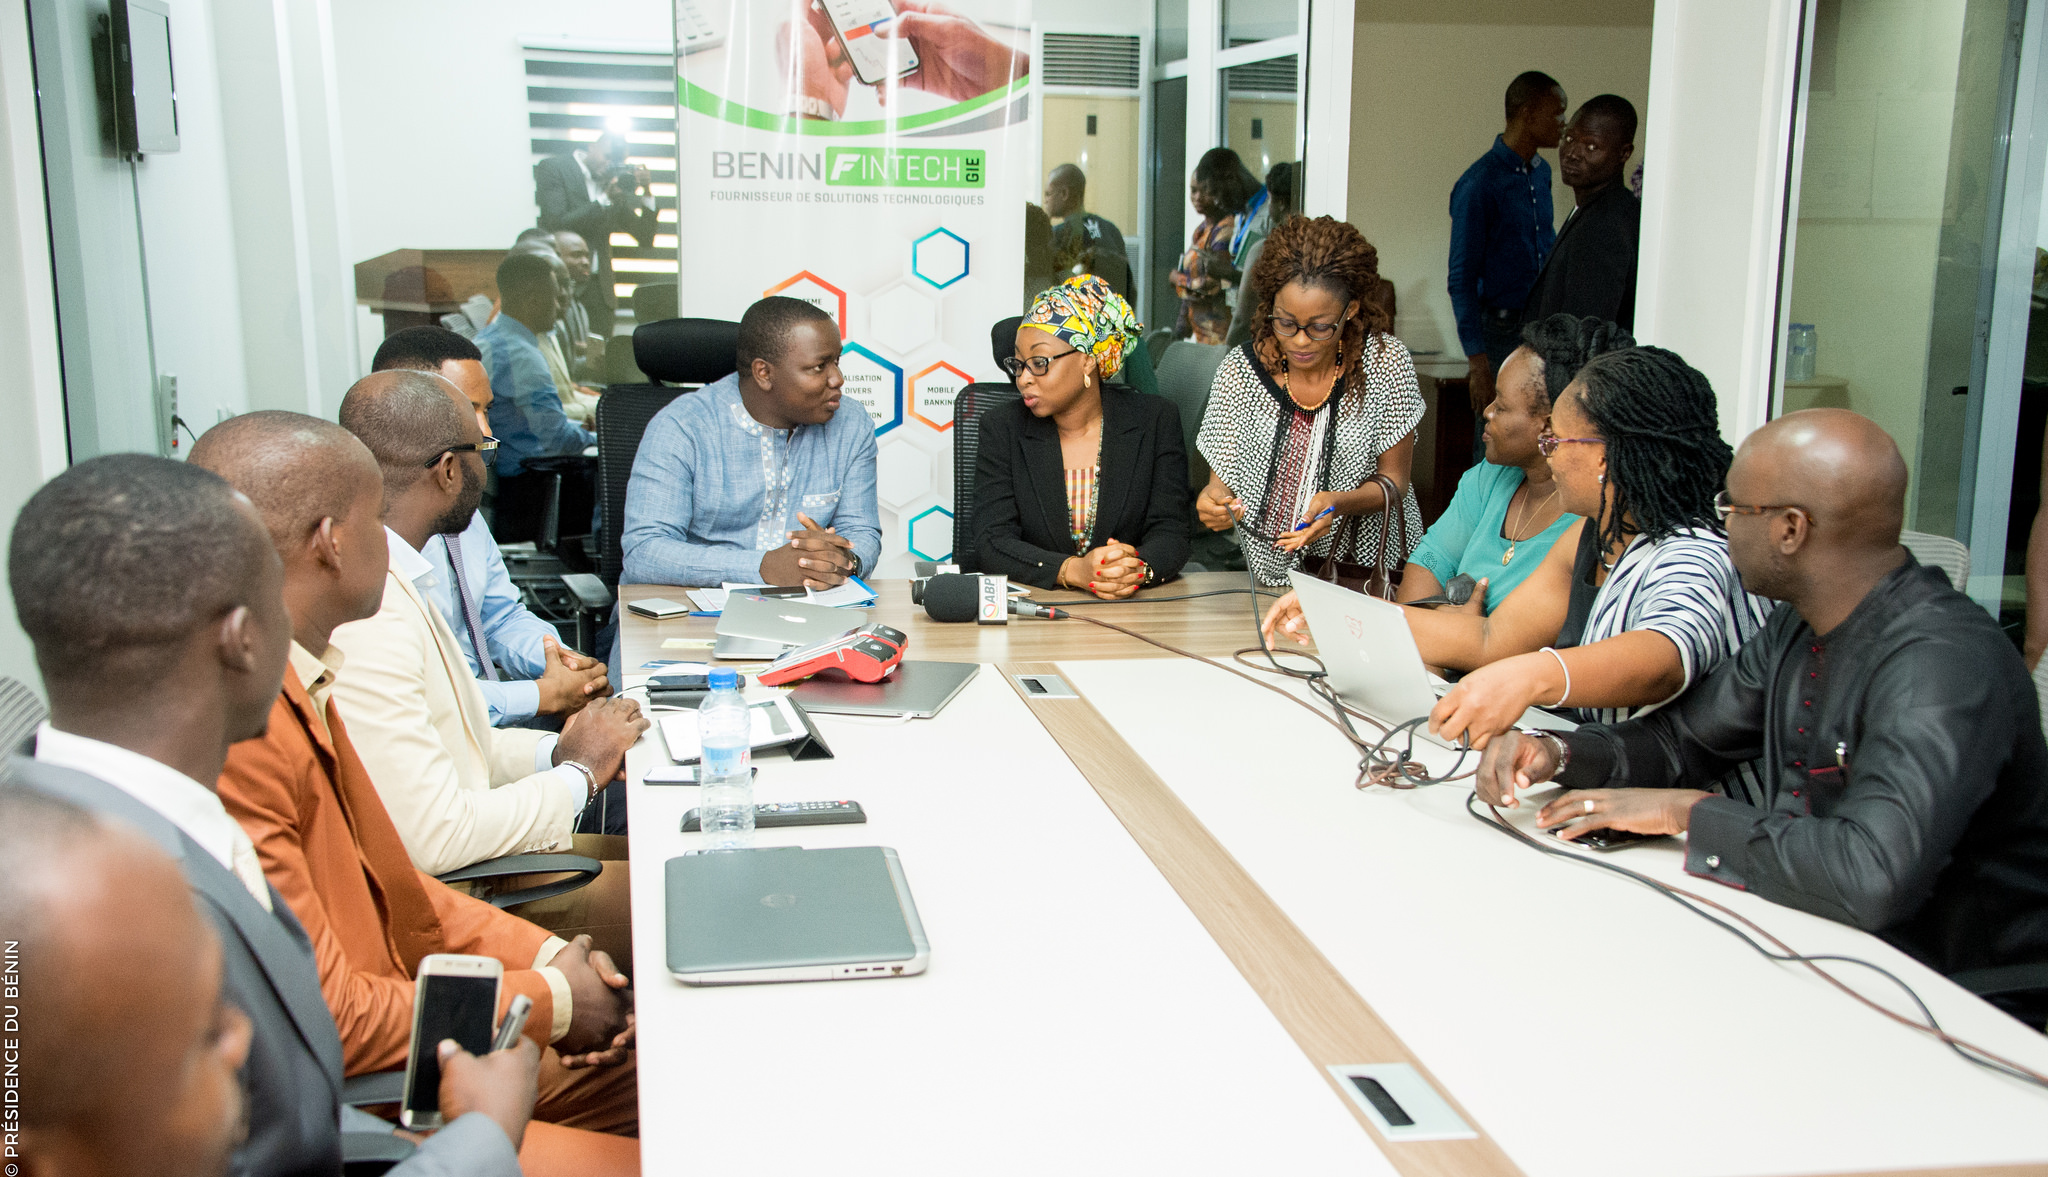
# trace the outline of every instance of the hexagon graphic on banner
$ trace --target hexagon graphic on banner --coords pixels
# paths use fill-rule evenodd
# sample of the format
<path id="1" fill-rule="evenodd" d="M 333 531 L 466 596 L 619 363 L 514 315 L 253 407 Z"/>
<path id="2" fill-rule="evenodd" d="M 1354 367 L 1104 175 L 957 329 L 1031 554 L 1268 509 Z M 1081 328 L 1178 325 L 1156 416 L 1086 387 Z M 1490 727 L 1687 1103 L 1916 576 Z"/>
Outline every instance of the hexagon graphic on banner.
<path id="1" fill-rule="evenodd" d="M 811 303 L 832 317 L 840 332 L 842 340 L 848 338 L 847 297 L 845 291 L 806 270 L 800 272 L 763 292 L 763 296 L 783 295 Z"/>
<path id="2" fill-rule="evenodd" d="M 933 455 L 915 446 L 885 444 L 877 465 L 877 496 L 880 503 L 892 510 L 901 512 L 919 500 L 934 497 Z"/>
<path id="3" fill-rule="evenodd" d="M 909 378 L 909 415 L 935 430 L 944 431 L 952 428 L 955 400 L 961 389 L 973 381 L 967 373 L 944 361 L 929 366 Z"/>
<path id="4" fill-rule="evenodd" d="M 863 405 L 874 420 L 876 436 L 880 436 L 902 424 L 904 416 L 904 374 L 902 369 L 860 344 L 850 342 L 845 345 L 841 359 L 841 370 L 845 380 L 844 393 Z"/>
<path id="5" fill-rule="evenodd" d="M 938 331 L 938 309 L 932 301 L 906 282 L 898 282 L 868 299 L 868 326 L 865 336 L 904 357 L 932 341 Z"/>
<path id="6" fill-rule="evenodd" d="M 952 558 L 952 513 L 944 507 L 933 506 L 911 518 L 907 527 L 908 535 L 907 546 L 911 554 L 919 559 L 942 562 Z"/>
<path id="7" fill-rule="evenodd" d="M 965 277 L 969 271 L 969 245 L 965 239 L 945 228 L 938 228 L 915 240 L 913 244 L 912 270 L 922 280 L 936 288 L 943 289 Z"/>

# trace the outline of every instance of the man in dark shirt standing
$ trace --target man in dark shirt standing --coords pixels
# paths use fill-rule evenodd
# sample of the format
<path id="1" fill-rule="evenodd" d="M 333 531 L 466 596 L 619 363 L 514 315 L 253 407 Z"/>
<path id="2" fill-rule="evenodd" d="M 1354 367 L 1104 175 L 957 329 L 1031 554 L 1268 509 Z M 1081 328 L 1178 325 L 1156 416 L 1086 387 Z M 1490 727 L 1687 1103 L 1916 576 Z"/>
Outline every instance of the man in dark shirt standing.
<path id="1" fill-rule="evenodd" d="M 1506 734 L 1487 748 L 1478 775 L 1478 794 L 1495 805 L 1514 806 L 1514 790 L 1554 779 L 1570 790 L 1543 807 L 1537 824 L 1569 839 L 1603 828 L 1688 836 L 1685 867 L 1691 873 L 1873 932 L 1966 985 L 1969 971 L 2048 962 L 2048 766 L 2035 691 L 2017 651 L 1990 615 L 1899 545 L 1907 471 L 1895 444 L 1872 421 L 1843 409 L 1790 413 L 1756 430 L 1739 449 L 1721 499 L 1732 557 L 1747 590 L 1783 601 L 1761 632 L 1678 700 L 1645 717 L 1615 726 L 1586 725 L 1564 736 Z M 1755 805 L 1698 788 L 1748 759 L 1757 761 L 1765 795 Z M 2038 1027 L 2043 1011 L 2011 1006 Z"/>
<path id="2" fill-rule="evenodd" d="M 1625 181 L 1625 171 L 1632 156 L 1638 121 L 1633 105 L 1617 95 L 1603 94 L 1586 101 L 1568 124 L 1559 151 L 1561 177 L 1575 192 L 1575 207 L 1556 236 L 1555 245 L 1527 298 L 1524 321 L 1534 321 L 1561 313 L 1613 322 L 1628 331 L 1633 329 L 1641 203 Z"/>
<path id="3" fill-rule="evenodd" d="M 1103 278 L 1121 297 L 1132 298 L 1132 280 L 1125 241 L 1118 227 L 1096 214 L 1084 211 L 1086 177 L 1079 167 L 1070 163 L 1057 166 L 1047 178 L 1044 195 L 1046 213 L 1055 222 L 1052 237 L 1053 254 L 1064 278 L 1068 269 L 1078 266 L 1078 273 L 1092 273 Z"/>
<path id="4" fill-rule="evenodd" d="M 1462 347 L 1468 359 L 1472 404 L 1476 416 L 1492 401 L 1494 373 L 1519 343 L 1525 300 L 1555 241 L 1550 169 L 1537 151 L 1559 145 L 1567 99 L 1560 85 L 1547 74 L 1532 70 L 1516 77 L 1505 92 L 1506 126 L 1490 150 L 1464 172 L 1452 190 L 1449 207 L 1452 222 L 1448 283 Z"/>
<path id="5" fill-rule="evenodd" d="M 592 330 L 602 338 L 612 333 L 615 311 L 612 232 L 629 233 L 642 248 L 652 245 L 657 224 L 656 202 L 650 193 L 650 174 L 646 166 L 628 164 L 629 145 L 622 135 L 608 130 L 590 143 L 567 154 L 545 158 L 534 165 L 535 191 L 539 228 L 550 231 L 569 230 L 581 237 L 595 254 L 595 298 L 584 304 L 592 307 Z"/>

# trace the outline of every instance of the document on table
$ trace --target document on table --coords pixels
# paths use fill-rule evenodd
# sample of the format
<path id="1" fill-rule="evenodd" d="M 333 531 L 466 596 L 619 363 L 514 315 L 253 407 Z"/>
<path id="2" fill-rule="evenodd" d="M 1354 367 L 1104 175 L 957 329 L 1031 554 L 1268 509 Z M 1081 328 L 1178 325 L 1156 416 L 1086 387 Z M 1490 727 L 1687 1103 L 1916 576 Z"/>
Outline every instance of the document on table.
<path id="1" fill-rule="evenodd" d="M 806 737 L 808 730 L 786 695 L 778 695 L 771 699 L 750 702 L 751 748 L 758 750 L 795 742 Z M 674 762 L 680 764 L 696 763 L 701 759 L 702 749 L 695 710 L 660 714 L 659 721 L 663 739 Z"/>
<path id="2" fill-rule="evenodd" d="M 877 595 L 874 589 L 857 577 L 849 577 L 844 583 L 831 589 L 822 591 L 807 591 L 804 599 L 809 603 L 829 607 L 870 607 L 876 603 Z M 731 592 L 757 592 L 772 586 L 726 582 L 720 588 L 689 589 L 686 594 L 698 611 L 706 613 L 721 613 Z"/>

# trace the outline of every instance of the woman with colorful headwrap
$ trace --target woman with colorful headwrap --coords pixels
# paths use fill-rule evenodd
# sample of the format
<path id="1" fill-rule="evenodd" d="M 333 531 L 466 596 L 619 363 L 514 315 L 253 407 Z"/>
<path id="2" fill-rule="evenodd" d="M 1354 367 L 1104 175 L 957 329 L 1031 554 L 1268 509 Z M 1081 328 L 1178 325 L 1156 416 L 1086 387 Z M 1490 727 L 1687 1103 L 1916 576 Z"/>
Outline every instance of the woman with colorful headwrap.
<path id="1" fill-rule="evenodd" d="M 1005 365 L 1023 398 L 983 414 L 976 480 L 973 553 L 979 570 L 1042 588 L 1066 587 L 1114 600 L 1176 576 L 1188 557 L 1189 471 L 1178 413 L 1172 402 L 1112 384 L 1142 330 L 1128 303 L 1097 277 L 1083 274 L 1040 294 L 1016 332 L 1015 353 Z"/>

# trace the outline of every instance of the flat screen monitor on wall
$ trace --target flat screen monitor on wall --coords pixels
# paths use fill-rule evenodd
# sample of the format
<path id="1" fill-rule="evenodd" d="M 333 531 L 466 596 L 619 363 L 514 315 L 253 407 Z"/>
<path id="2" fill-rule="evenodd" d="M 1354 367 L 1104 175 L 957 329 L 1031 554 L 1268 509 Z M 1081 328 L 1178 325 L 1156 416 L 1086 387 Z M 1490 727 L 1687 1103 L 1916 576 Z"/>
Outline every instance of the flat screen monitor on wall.
<path id="1" fill-rule="evenodd" d="M 167 0 L 111 0 L 110 14 L 117 143 L 124 154 L 153 154 L 179 151 L 179 135 L 169 7 Z"/>

